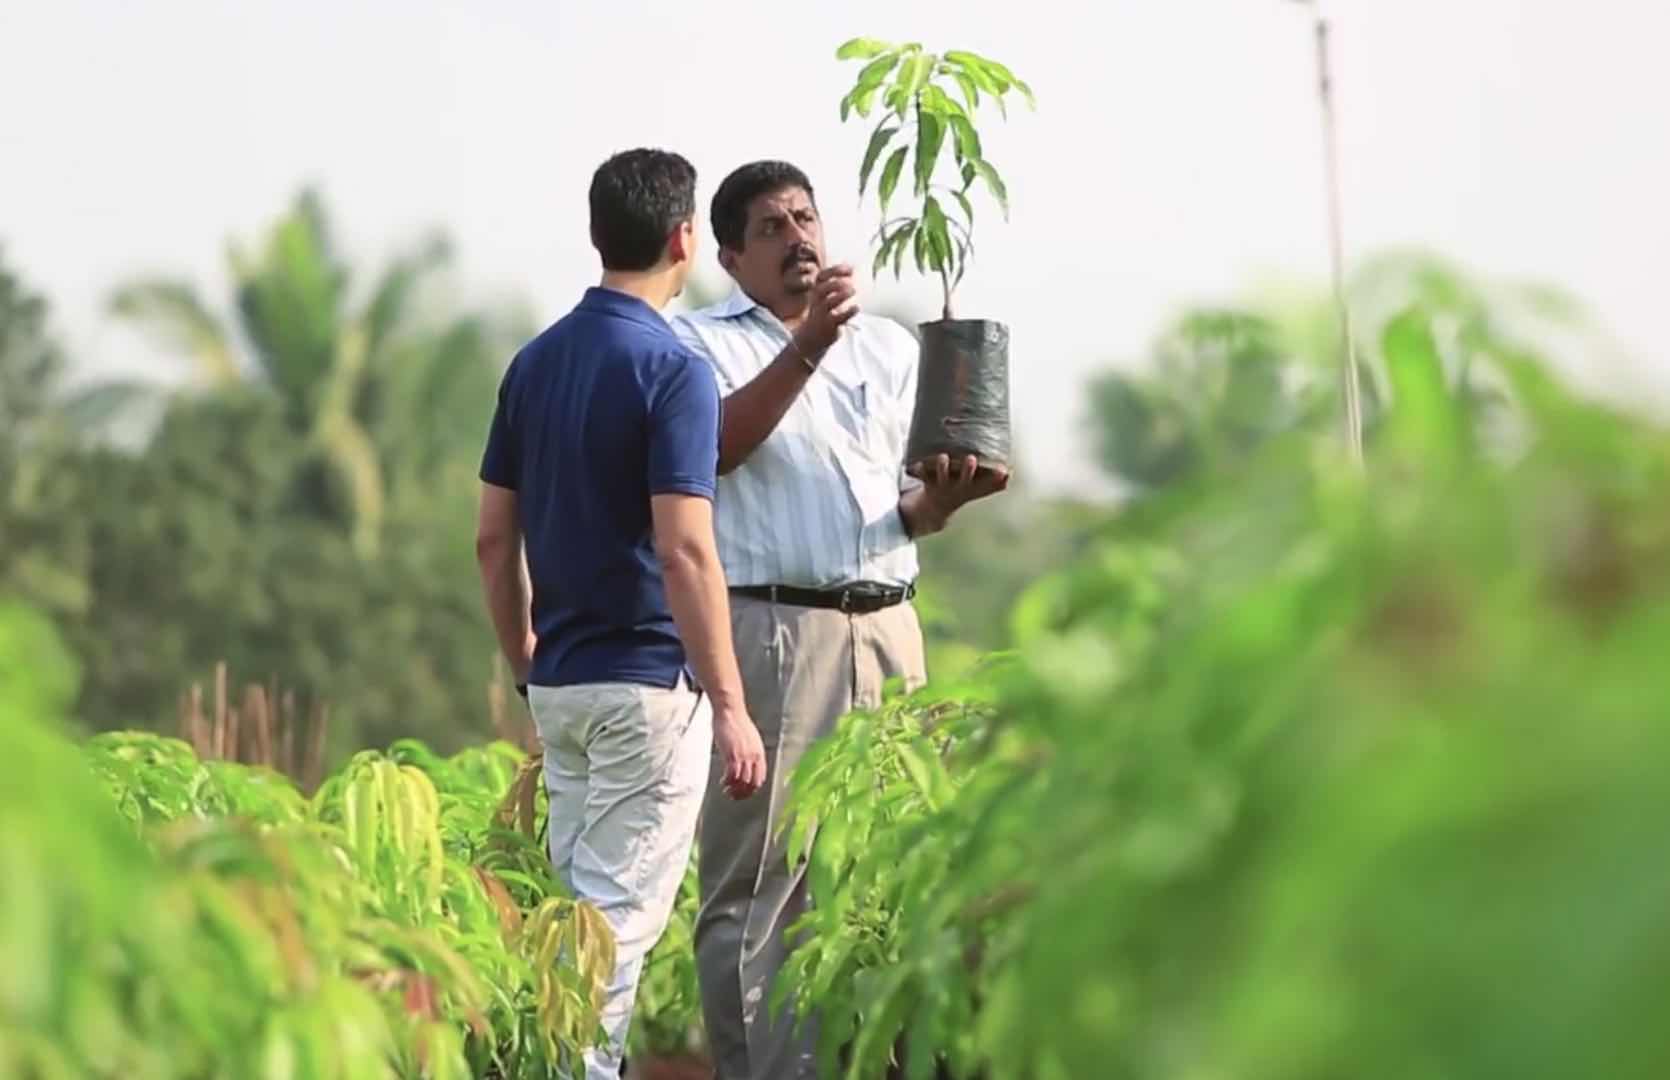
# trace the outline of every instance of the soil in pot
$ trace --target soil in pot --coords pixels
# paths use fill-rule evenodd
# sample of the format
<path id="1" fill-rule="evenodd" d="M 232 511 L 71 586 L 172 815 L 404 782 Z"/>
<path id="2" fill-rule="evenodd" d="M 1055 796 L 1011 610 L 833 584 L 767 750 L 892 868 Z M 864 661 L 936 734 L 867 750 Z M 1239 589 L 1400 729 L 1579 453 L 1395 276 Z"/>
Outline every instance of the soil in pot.
<path id="1" fill-rule="evenodd" d="M 1010 432 L 1008 358 L 1010 334 L 1007 325 L 992 320 L 950 319 L 920 324 L 919 371 L 914 414 L 906 449 L 907 464 L 943 453 L 957 460 L 972 453 L 983 466 L 1010 465 Z"/>

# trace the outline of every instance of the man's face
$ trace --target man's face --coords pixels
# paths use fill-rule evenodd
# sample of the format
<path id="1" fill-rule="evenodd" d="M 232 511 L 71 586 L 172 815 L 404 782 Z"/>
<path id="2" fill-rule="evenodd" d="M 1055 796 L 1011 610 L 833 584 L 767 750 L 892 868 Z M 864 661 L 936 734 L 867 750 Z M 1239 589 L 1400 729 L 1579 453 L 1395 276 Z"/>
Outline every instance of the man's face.
<path id="1" fill-rule="evenodd" d="M 809 195 L 800 187 L 790 187 L 759 195 L 749 204 L 742 251 L 724 251 L 726 267 L 749 295 L 771 307 L 781 300 L 808 294 L 824 261 L 821 221 Z"/>

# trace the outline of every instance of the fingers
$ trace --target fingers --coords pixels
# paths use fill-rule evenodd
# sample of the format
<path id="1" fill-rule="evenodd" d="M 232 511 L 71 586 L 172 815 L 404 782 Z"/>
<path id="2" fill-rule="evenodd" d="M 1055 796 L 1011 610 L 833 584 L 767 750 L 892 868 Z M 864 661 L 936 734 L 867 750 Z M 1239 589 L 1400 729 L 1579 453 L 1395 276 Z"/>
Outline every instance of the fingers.
<path id="1" fill-rule="evenodd" d="M 753 794 L 763 786 L 765 779 L 765 764 L 762 756 L 757 758 L 745 758 L 736 760 L 728 769 L 723 785 L 727 795 L 733 799 L 743 799 Z"/>
<path id="2" fill-rule="evenodd" d="M 976 455 L 966 454 L 954 460 L 949 454 L 942 453 L 907 464 L 905 470 L 906 474 L 934 487 L 943 489 L 945 493 L 967 500 L 1002 491 L 1008 487 L 1011 479 L 1010 469 L 1005 465 L 983 465 Z"/>
<path id="3" fill-rule="evenodd" d="M 766 781 L 767 769 L 763 745 L 756 730 L 750 725 L 745 729 L 727 736 L 722 744 L 726 770 L 720 784 L 728 796 L 734 799 L 746 798 L 760 789 Z"/>
<path id="4" fill-rule="evenodd" d="M 949 456 L 942 453 L 909 463 L 906 467 L 906 474 L 930 484 L 945 484 L 949 477 Z"/>
<path id="5" fill-rule="evenodd" d="M 858 313 L 859 307 L 855 299 L 857 290 L 852 278 L 851 266 L 841 264 L 826 269 L 820 273 L 814 285 L 815 310 L 825 315 L 838 326 Z"/>
<path id="6" fill-rule="evenodd" d="M 854 285 L 847 281 L 836 280 L 825 285 L 817 298 L 820 305 L 826 310 L 833 310 L 844 304 L 852 301 L 856 295 L 856 289 Z"/>

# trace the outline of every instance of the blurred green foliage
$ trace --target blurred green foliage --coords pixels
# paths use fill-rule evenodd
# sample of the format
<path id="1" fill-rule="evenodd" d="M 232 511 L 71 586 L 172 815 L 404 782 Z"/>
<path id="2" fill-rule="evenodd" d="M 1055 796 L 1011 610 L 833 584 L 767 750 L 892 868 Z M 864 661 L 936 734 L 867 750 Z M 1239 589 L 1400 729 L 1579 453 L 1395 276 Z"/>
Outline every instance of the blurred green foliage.
<path id="1" fill-rule="evenodd" d="M 598 1033 L 598 988 L 613 962 L 613 941 L 601 914 L 566 898 L 550 875 L 542 848 L 501 802 L 523 772 L 520 753 L 501 743 L 443 759 L 416 742 L 356 756 L 309 800 L 280 775 L 240 765 L 198 761 L 182 742 L 146 733 L 106 732 L 78 748 L 47 724 L 17 716 L 0 726 L 0 973 L 0 1075 L 28 1080 L 62 1077 L 398 1077 L 566 1077 Z"/>
<path id="2" fill-rule="evenodd" d="M 815 909 L 780 995 L 823 1010 L 826 1064 L 850 1052 L 853 1076 L 879 1076 L 902 1035 L 907 1074 L 1017 1077 L 1644 1077 L 1661 1074 L 1670 1040 L 1651 1015 L 1670 989 L 1663 911 L 1670 875 L 1658 823 L 1670 806 L 1663 653 L 1670 644 L 1670 438 L 1660 426 L 1574 397 L 1507 333 L 1480 335 L 1469 346 L 1504 391 L 1517 428 L 1510 440 L 1449 371 L 1434 312 L 1415 306 L 1375 328 L 1386 391 L 1367 470 L 1353 470 L 1330 435 L 1295 426 L 1155 494 L 1109 524 L 1085 558 L 1031 590 L 1014 612 L 1015 652 L 971 685 L 933 688 L 849 719 L 797 774 L 793 838 L 819 827 L 810 867 Z"/>

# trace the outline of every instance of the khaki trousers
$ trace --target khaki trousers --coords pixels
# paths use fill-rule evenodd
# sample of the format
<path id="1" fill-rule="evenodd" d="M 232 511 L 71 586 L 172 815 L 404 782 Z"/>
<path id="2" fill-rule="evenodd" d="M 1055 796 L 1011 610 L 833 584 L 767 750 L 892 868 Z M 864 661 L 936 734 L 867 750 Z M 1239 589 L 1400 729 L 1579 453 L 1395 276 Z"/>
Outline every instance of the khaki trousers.
<path id="1" fill-rule="evenodd" d="M 745 801 L 731 800 L 719 787 L 724 768 L 715 766 L 703 808 L 699 841 L 700 908 L 695 929 L 695 947 L 705 1024 L 720 1080 L 798 1080 L 815 1077 L 816 1021 L 809 1017 L 797 1035 L 792 1004 L 774 1016 L 769 1009 L 775 979 L 790 950 L 783 933 L 805 912 L 808 901 L 804 866 L 788 867 L 785 838 L 777 837 L 787 777 L 813 742 L 833 731 L 839 718 L 853 709 L 878 707 L 885 680 L 900 676 L 911 690 L 926 680 L 922 629 L 909 602 L 868 614 L 853 615 L 732 596 L 733 633 L 749 712 L 762 735 L 769 772 L 767 785 Z"/>
<path id="2" fill-rule="evenodd" d="M 608 1040 L 585 1054 L 585 1080 L 618 1080 L 644 957 L 663 935 L 686 871 L 712 759 L 711 709 L 708 699 L 683 682 L 669 690 L 621 683 L 529 688 L 529 701 L 544 751 L 544 778 L 549 797 L 549 849 L 555 873 L 577 898 L 594 904 L 608 922 L 616 938 L 616 963 L 606 990 L 601 1018 Z"/>

